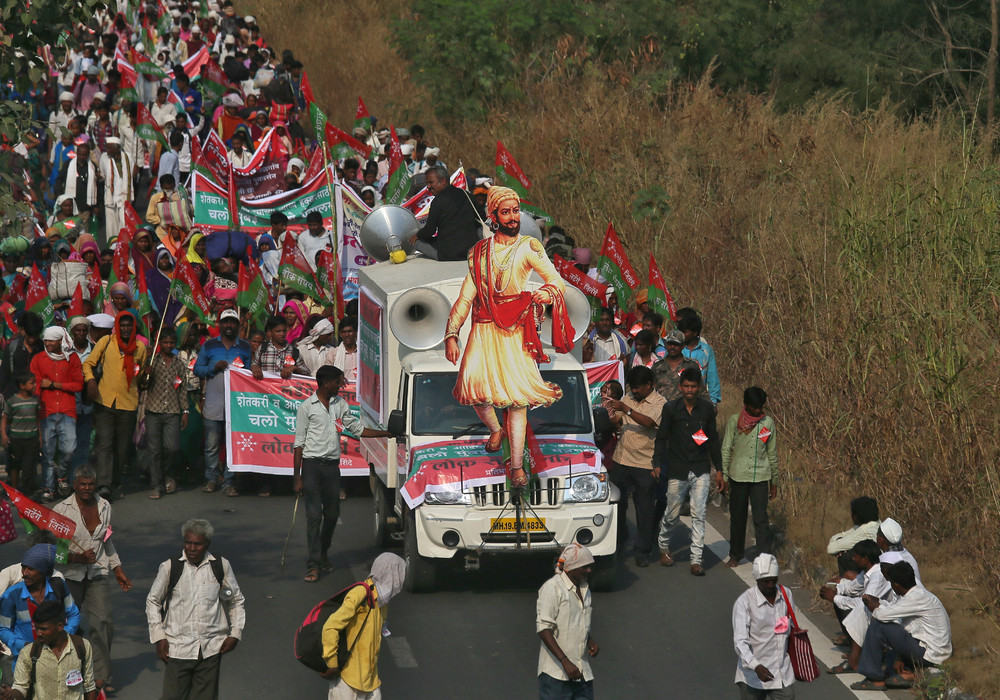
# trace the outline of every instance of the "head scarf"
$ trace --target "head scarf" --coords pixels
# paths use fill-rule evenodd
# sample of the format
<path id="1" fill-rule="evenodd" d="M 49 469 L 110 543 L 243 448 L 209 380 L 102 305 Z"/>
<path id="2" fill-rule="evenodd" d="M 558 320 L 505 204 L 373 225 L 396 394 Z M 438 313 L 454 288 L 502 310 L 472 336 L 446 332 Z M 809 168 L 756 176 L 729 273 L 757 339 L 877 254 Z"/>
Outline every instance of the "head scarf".
<path id="1" fill-rule="evenodd" d="M 112 284 L 108 290 L 108 295 L 109 303 L 113 296 L 117 293 L 123 294 L 127 298 L 130 308 L 134 302 L 134 299 L 131 290 L 126 282 L 117 282 Z"/>
<path id="2" fill-rule="evenodd" d="M 309 340 L 314 341 L 324 334 L 329 334 L 334 332 L 333 324 L 327 319 L 323 318 L 313 326 L 308 335 Z"/>
<path id="3" fill-rule="evenodd" d="M 78 215 L 79 213 L 78 206 L 75 199 L 65 194 L 56 198 L 54 208 L 54 212 L 57 218 L 60 213 L 62 203 L 69 200 L 73 202 L 73 215 Z"/>
<path id="4" fill-rule="evenodd" d="M 257 241 L 258 251 L 262 245 L 266 243 L 270 245 L 272 250 L 276 250 L 277 247 L 273 238 L 270 234 L 267 233 L 260 235 Z"/>
<path id="5" fill-rule="evenodd" d="M 89 329 L 91 324 L 89 319 L 84 316 L 77 316 L 70 319 L 66 326 L 70 331 L 74 328 L 79 325 L 85 325 Z"/>
<path id="6" fill-rule="evenodd" d="M 379 555 L 373 563 L 371 574 L 377 593 L 379 608 L 384 607 L 402 590 L 406 568 L 405 561 L 398 555 L 388 552 Z"/>
<path id="7" fill-rule="evenodd" d="M 588 548 L 577 543 L 574 543 L 569 545 L 564 549 L 557 562 L 556 571 L 568 572 L 594 563 L 594 558 Z"/>
<path id="8" fill-rule="evenodd" d="M 308 310 L 306 306 L 303 302 L 296 300 L 289 300 L 282 309 L 282 314 L 286 310 L 290 308 L 295 312 L 297 319 L 293 326 L 289 328 L 286 336 L 286 340 L 293 343 L 302 336 L 304 335 L 305 323 L 308 316 Z"/>
<path id="9" fill-rule="evenodd" d="M 21 564 L 42 573 L 47 578 L 53 574 L 56 552 L 56 545 L 50 544 L 36 544 L 27 550 L 22 559 Z"/>
<path id="10" fill-rule="evenodd" d="M 88 233 L 81 233 L 76 242 L 76 247 L 81 256 L 88 251 L 94 252 L 97 257 L 100 258 L 100 249 L 93 236 Z"/>
<path id="11" fill-rule="evenodd" d="M 591 252 L 589 248 L 574 248 L 573 253 L 574 261 L 579 264 L 588 265 L 591 263 Z"/>
<path id="12" fill-rule="evenodd" d="M 753 575 L 755 580 L 766 578 L 777 578 L 779 574 L 779 568 L 777 560 L 772 554 L 762 553 L 756 557 L 753 563 Z"/>
<path id="13" fill-rule="evenodd" d="M 72 254 L 73 250 L 72 244 L 66 240 L 61 238 L 52 243 L 52 259 L 54 263 L 62 260 L 59 256 L 60 251 L 65 250 Z"/>
<path id="14" fill-rule="evenodd" d="M 132 247 L 132 256 L 134 267 L 134 272 L 136 275 L 143 274 L 149 269 L 155 267 L 154 257 L 156 244 L 158 243 L 157 237 L 147 229 L 141 228 L 136 231 L 131 243 Z M 139 237 L 149 236 L 151 243 L 151 249 L 149 253 L 143 253 L 138 249 L 137 242 Z"/>
<path id="15" fill-rule="evenodd" d="M 47 270 L 53 260 L 54 250 L 51 243 L 47 238 L 42 237 L 33 240 L 28 250 L 25 262 L 25 266 L 30 269 L 32 264 L 36 264 L 41 272 Z M 50 252 L 48 256 L 43 256 L 42 252 L 43 246 L 49 246 Z"/>
<path id="16" fill-rule="evenodd" d="M 49 326 L 43 333 L 42 337 L 43 341 L 60 341 L 60 347 L 58 352 L 52 353 L 46 347 L 45 352 L 48 357 L 55 361 L 63 361 L 68 359 L 67 354 L 68 350 L 71 350 L 72 345 L 68 334 L 66 330 L 59 326 Z"/>
<path id="17" fill-rule="evenodd" d="M 498 209 L 503 202 L 511 199 L 519 203 L 521 199 L 515 190 L 501 186 L 494 186 L 488 189 L 486 208 L 487 215 L 489 215 L 498 210 Z"/>
<path id="18" fill-rule="evenodd" d="M 127 385 L 129 389 L 136 375 L 136 363 L 134 358 L 134 354 L 137 346 L 137 338 L 139 330 L 139 325 L 134 313 L 130 313 L 130 310 L 120 312 L 116 317 L 113 332 L 113 337 L 117 342 L 119 350 L 122 354 L 122 368 L 127 380 Z M 124 341 L 121 336 L 120 323 L 122 318 L 127 315 L 133 318 L 133 331 L 128 341 Z"/>
<path id="19" fill-rule="evenodd" d="M 162 245 L 157 248 L 154 268 L 146 271 L 146 282 L 148 293 L 158 311 L 164 314 L 164 323 L 172 325 L 180 308 L 178 303 L 169 297 L 169 291 L 172 277 L 172 273 L 162 271 L 159 267 L 160 258 L 167 257 L 173 262 L 173 257 L 168 249 Z"/>
<path id="20" fill-rule="evenodd" d="M 648 301 L 648 289 L 643 289 L 636 294 L 635 303 L 636 307 Z"/>
<path id="21" fill-rule="evenodd" d="M 203 258 L 195 252 L 195 247 L 197 244 L 204 236 L 200 231 L 196 232 L 192 228 L 187 246 L 187 259 L 189 263 L 204 265 L 206 264 Z"/>

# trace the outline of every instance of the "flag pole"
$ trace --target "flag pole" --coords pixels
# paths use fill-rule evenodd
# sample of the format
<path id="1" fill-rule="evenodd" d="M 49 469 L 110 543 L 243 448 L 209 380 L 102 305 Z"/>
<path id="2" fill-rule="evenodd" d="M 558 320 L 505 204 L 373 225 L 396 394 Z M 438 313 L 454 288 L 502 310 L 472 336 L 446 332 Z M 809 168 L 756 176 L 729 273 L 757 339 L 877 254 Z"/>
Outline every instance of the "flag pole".
<path id="1" fill-rule="evenodd" d="M 168 295 L 161 317 L 158 332 L 157 332 L 152 354 L 151 355 L 147 366 L 151 366 L 154 359 L 159 348 L 159 341 L 164 325 L 166 314 L 166 308 L 168 307 L 171 297 L 169 290 L 168 291 Z"/>
<path id="2" fill-rule="evenodd" d="M 323 143 L 321 144 L 324 161 L 324 168 L 327 178 L 327 184 L 334 222 L 335 229 L 331 236 L 333 246 L 334 264 L 334 270 L 335 274 L 332 286 L 334 308 L 334 316 L 339 315 L 338 303 L 340 292 L 339 286 L 341 281 L 340 272 L 338 243 L 340 224 L 337 214 L 337 210 L 332 179 L 329 170 L 329 161 L 327 143 L 324 135 Z M 334 337 L 339 343 L 339 316 L 338 323 L 334 325 Z"/>

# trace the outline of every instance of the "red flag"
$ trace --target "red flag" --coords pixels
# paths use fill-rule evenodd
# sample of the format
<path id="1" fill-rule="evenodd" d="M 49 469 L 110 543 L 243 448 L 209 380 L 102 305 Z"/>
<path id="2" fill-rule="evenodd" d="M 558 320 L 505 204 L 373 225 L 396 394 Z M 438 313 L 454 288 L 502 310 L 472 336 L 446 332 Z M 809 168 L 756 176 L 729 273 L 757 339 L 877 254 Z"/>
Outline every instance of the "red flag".
<path id="1" fill-rule="evenodd" d="M 670 293 L 654 259 L 651 253 L 649 260 L 649 269 L 648 280 L 649 284 L 648 297 L 648 302 L 650 309 L 662 315 L 668 315 L 671 321 L 677 321 L 677 306 Z"/>
<path id="2" fill-rule="evenodd" d="M 3 311 L 5 321 L 8 329 L 12 335 L 16 335 L 19 329 L 11 313 L 12 306 L 8 305 Z"/>
<path id="3" fill-rule="evenodd" d="M 211 323 L 210 311 L 211 306 L 198 279 L 197 274 L 187 260 L 186 255 L 182 255 L 175 268 L 170 288 L 170 295 L 189 309 L 196 313 L 202 322 Z"/>
<path id="4" fill-rule="evenodd" d="M 71 519 L 42 506 L 29 499 L 20 492 L 4 483 L 0 482 L 4 489 L 22 517 L 40 529 L 50 531 L 61 539 L 70 539 L 75 535 L 76 523 Z"/>
<path id="5" fill-rule="evenodd" d="M 327 122 L 325 129 L 325 136 L 332 158 L 337 159 L 345 158 L 351 156 L 353 152 L 367 159 L 371 157 L 371 147 L 355 139 L 350 135 L 337 127 Z"/>
<path id="6" fill-rule="evenodd" d="M 123 211 L 125 227 L 128 229 L 130 237 L 133 236 L 135 231 L 143 222 L 131 203 L 126 200 Z"/>
<path id="7" fill-rule="evenodd" d="M 137 114 L 137 120 L 135 132 L 138 137 L 146 140 L 159 142 L 164 148 L 168 147 L 167 140 L 161 128 L 152 116 L 148 108 L 141 102 L 136 102 Z"/>
<path id="8" fill-rule="evenodd" d="M 112 268 L 112 272 L 116 282 L 127 282 L 129 277 L 129 256 L 131 240 L 131 233 L 127 228 L 123 228 L 120 232 L 114 248 Z M 136 270 L 137 275 L 143 271 Z"/>
<path id="9" fill-rule="evenodd" d="M 303 97 L 307 102 L 312 103 L 316 102 L 306 71 L 303 70 L 301 74 L 301 80 L 300 87 Z"/>
<path id="10" fill-rule="evenodd" d="M 554 266 L 563 279 L 587 295 L 599 299 L 603 306 L 607 293 L 607 286 L 578 269 L 574 265 L 556 253 L 553 257 Z"/>
<path id="11" fill-rule="evenodd" d="M 502 142 L 498 141 L 497 144 L 495 165 L 498 170 L 502 170 L 506 175 L 515 180 L 526 190 L 531 187 L 531 183 L 526 176 L 515 160 L 513 156 L 505 147 Z M 510 186 L 509 181 L 498 183 L 506 186 Z M 527 193 L 525 192 L 518 192 L 523 196 Z M 512 189 L 519 189 L 515 187 Z"/>
<path id="12" fill-rule="evenodd" d="M 359 95 L 354 126 L 356 128 L 364 128 L 365 130 L 370 132 L 372 127 L 371 118 L 363 99 Z"/>
<path id="13" fill-rule="evenodd" d="M 229 229 L 235 231 L 240 230 L 239 209 L 239 199 L 237 191 L 235 173 L 232 165 L 230 162 L 228 172 L 228 197 Z"/>
<path id="14" fill-rule="evenodd" d="M 339 278 L 338 267 L 336 258 L 331 251 L 324 250 L 319 253 L 316 276 L 317 280 L 328 294 L 331 300 L 336 296 L 341 296 L 336 292 L 339 288 Z"/>
<path id="15" fill-rule="evenodd" d="M 83 315 L 83 291 L 80 283 L 78 282 L 71 301 L 68 315 L 70 318 Z"/>
<path id="16" fill-rule="evenodd" d="M 301 250 L 297 245 L 287 245 L 282 246 L 282 255 L 279 265 L 279 278 L 284 285 L 297 290 L 315 299 L 319 299 L 324 296 L 318 288 L 316 276 Z"/>
<path id="17" fill-rule="evenodd" d="M 641 285 L 640 279 L 628 259 L 625 249 L 617 235 L 612 223 L 609 223 L 598 261 L 597 269 L 608 285 L 615 289 L 620 307 L 627 311 L 631 305 L 633 296 Z"/>
<path id="18" fill-rule="evenodd" d="M 103 283 L 98 263 L 95 261 L 91 268 L 87 283 L 90 298 L 94 304 L 95 310 L 99 311 L 99 301 L 102 301 Z"/>
<path id="19" fill-rule="evenodd" d="M 301 178 L 302 183 L 308 182 L 318 175 L 322 173 L 324 165 L 323 150 L 321 147 L 317 147 L 313 151 L 308 164 Z"/>

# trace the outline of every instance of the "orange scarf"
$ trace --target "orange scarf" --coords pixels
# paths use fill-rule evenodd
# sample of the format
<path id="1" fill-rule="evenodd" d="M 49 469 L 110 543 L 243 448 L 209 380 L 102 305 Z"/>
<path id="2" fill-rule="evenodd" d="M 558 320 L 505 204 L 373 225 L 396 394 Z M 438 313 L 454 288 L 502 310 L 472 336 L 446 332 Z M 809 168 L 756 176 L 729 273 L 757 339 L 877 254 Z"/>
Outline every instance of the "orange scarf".
<path id="1" fill-rule="evenodd" d="M 138 322 L 134 315 L 126 311 L 122 311 L 116 317 L 114 325 L 113 334 L 119 349 L 123 353 L 122 360 L 122 369 L 126 376 L 128 388 L 131 388 L 131 385 L 136 375 L 136 364 L 134 358 L 134 354 L 137 346 Z M 128 342 L 122 339 L 120 327 L 120 322 L 123 316 L 129 316 L 133 321 L 133 331 Z"/>

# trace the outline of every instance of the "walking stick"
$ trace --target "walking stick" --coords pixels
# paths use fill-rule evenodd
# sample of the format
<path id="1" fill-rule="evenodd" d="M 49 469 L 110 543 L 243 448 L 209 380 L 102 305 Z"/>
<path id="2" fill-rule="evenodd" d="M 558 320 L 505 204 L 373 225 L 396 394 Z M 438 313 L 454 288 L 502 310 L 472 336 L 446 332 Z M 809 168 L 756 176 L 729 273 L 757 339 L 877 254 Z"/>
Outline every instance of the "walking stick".
<path id="1" fill-rule="evenodd" d="M 285 541 L 282 552 L 280 569 L 282 575 L 284 571 L 287 548 L 294 526 L 300 498 L 300 494 L 297 494 L 293 510 L 292 523 Z"/>

